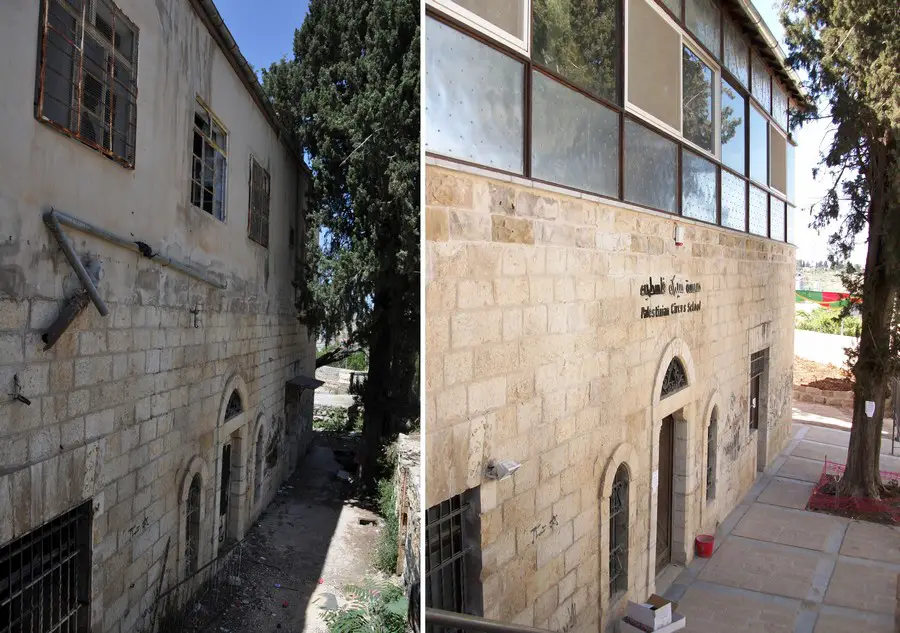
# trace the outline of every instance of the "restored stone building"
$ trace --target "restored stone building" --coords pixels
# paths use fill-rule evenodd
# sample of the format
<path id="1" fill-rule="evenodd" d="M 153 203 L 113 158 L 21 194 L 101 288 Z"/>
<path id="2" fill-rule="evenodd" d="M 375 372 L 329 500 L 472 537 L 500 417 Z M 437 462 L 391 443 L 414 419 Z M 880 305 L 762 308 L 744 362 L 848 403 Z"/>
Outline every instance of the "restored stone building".
<path id="1" fill-rule="evenodd" d="M 695 536 L 715 530 L 789 438 L 793 340 L 792 141 L 787 131 L 789 111 L 804 99 L 770 32 L 747 0 L 599 0 L 588 15 L 576 11 L 577 2 L 428 0 L 426 26 L 426 498 L 425 605 L 558 631 L 609 631 L 629 599 L 642 600 L 666 581 L 670 567 L 691 561 Z"/>
<path id="2" fill-rule="evenodd" d="M 264 508 L 305 449 L 311 435 L 311 381 L 316 351 L 294 309 L 294 286 L 302 260 L 303 210 L 308 177 L 298 152 L 288 144 L 253 74 L 210 0 L 14 0 L 1 10 L 0 38 L 6 53 L 0 95 L 0 456 L 0 629 L 117 633 L 150 629 L 162 595 L 188 595 Z"/>

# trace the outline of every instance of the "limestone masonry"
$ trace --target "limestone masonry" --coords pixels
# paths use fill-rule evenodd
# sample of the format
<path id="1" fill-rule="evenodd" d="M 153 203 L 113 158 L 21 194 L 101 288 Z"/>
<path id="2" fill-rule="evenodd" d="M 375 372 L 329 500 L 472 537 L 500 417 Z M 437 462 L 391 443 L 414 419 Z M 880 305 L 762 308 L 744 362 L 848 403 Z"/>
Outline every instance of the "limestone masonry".
<path id="1" fill-rule="evenodd" d="M 695 536 L 712 532 L 752 485 L 758 472 L 786 445 L 790 431 L 793 325 L 794 246 L 593 197 L 566 194 L 560 189 L 431 158 L 426 169 L 427 290 L 426 295 L 426 506 L 435 508 L 458 495 L 476 511 L 472 548 L 481 567 L 472 593 L 483 593 L 483 617 L 559 631 L 597 631 L 620 616 L 628 599 L 643 600 L 654 590 L 657 569 L 692 560 Z M 513 475 L 498 481 L 485 477 L 489 462 L 509 459 L 522 465 Z M 684 246 L 675 246 L 675 224 L 684 227 Z M 612 560 L 617 567 L 615 585 L 610 586 Z M 755 384 L 760 402 L 750 397 Z"/>
<path id="2" fill-rule="evenodd" d="M 134 144 L 132 168 L 103 155 L 85 139 L 89 115 L 71 126 L 83 134 L 80 142 L 36 115 L 46 6 L 52 30 L 83 29 L 86 41 L 100 33 L 112 3 L 92 3 L 97 16 L 81 14 L 82 2 L 14 0 L 0 23 L 0 40 L 18 63 L 6 67 L 0 102 L 0 528 L 0 551 L 40 542 L 54 571 L 36 585 L 9 560 L 9 591 L 23 590 L 22 614 L 40 607 L 44 620 L 66 617 L 31 595 L 54 596 L 71 612 L 78 629 L 102 633 L 149 631 L 167 596 L 188 596 L 258 516 L 304 452 L 311 435 L 312 394 L 295 380 L 314 373 L 314 346 L 296 315 L 293 284 L 300 266 L 306 179 L 300 164 L 237 71 L 235 53 L 226 53 L 210 23 L 210 2 L 117 0 L 115 48 L 134 45 L 137 87 L 135 130 L 126 131 L 117 111 L 107 113 L 114 128 L 116 153 L 119 130 Z M 82 285 L 42 217 L 52 208 L 153 250 L 153 259 L 82 231 L 64 227 L 79 260 L 99 277 L 99 295 L 110 311 L 104 318 L 91 301 L 49 350 L 41 338 Z M 161 264 L 158 255 L 180 260 L 226 283 L 224 290 Z M 264 197 L 251 199 L 248 182 L 265 173 Z M 84 96 L 71 110 L 103 107 Z M 217 146 L 215 177 L 211 171 L 213 146 Z M 105 51 L 120 66 L 124 56 Z M 63 46 L 56 34 L 47 47 Z M 247 221 L 251 204 L 259 216 Z M 197 152 L 210 160 L 201 168 Z M 210 119 L 221 128 L 210 133 Z"/>

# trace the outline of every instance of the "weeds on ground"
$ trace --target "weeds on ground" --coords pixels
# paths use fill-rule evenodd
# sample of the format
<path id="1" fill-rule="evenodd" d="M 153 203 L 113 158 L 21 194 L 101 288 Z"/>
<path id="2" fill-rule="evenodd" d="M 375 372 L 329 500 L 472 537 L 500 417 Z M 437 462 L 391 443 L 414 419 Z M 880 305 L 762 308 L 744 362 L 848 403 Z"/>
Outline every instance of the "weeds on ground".
<path id="1" fill-rule="evenodd" d="M 345 590 L 348 602 L 338 610 L 327 612 L 324 617 L 330 633 L 403 633 L 406 629 L 406 620 L 409 600 L 403 595 L 403 589 L 390 583 L 378 584 L 368 580 L 357 586 L 348 586 Z"/>
<path id="2" fill-rule="evenodd" d="M 322 419 L 314 419 L 313 428 L 317 430 L 343 434 L 353 431 L 361 431 L 363 423 L 363 412 L 362 407 L 352 407 L 348 409 L 341 407 L 329 407 L 325 409 Z"/>
<path id="3" fill-rule="evenodd" d="M 374 564 L 379 570 L 392 575 L 396 573 L 398 554 L 398 542 L 399 526 L 396 509 L 396 496 L 394 482 L 392 476 L 378 481 L 378 500 L 379 512 L 384 519 L 384 526 L 380 534 L 376 548 Z"/>

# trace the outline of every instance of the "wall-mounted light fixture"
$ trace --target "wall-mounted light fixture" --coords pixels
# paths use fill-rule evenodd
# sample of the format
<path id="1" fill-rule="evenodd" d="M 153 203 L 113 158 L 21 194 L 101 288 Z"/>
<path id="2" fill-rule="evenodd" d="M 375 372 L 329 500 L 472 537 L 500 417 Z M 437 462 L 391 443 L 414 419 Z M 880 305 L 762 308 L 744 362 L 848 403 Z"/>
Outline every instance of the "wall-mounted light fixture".
<path id="1" fill-rule="evenodd" d="M 490 461 L 486 470 L 486 478 L 500 481 L 513 475 L 521 466 L 521 464 L 512 460 L 503 460 L 499 461 Z"/>
<path id="2" fill-rule="evenodd" d="M 684 245 L 684 227 L 676 224 L 675 227 L 675 244 L 678 248 Z"/>

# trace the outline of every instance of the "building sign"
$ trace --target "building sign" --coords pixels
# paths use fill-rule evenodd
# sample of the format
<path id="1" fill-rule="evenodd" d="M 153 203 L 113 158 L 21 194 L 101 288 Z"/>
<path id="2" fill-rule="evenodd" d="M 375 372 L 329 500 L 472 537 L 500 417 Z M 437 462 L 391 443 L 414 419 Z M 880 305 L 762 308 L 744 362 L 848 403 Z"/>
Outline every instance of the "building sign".
<path id="1" fill-rule="evenodd" d="M 640 318 L 652 318 L 692 312 L 698 312 L 701 308 L 702 302 L 698 300 L 680 300 L 683 296 L 697 294 L 702 290 L 700 282 L 692 283 L 687 280 L 683 282 L 677 281 L 674 275 L 667 280 L 661 276 L 655 279 L 651 277 L 648 283 L 640 285 L 640 294 L 648 303 L 653 296 L 662 295 L 675 299 L 669 304 L 664 304 L 656 306 L 641 306 Z"/>

